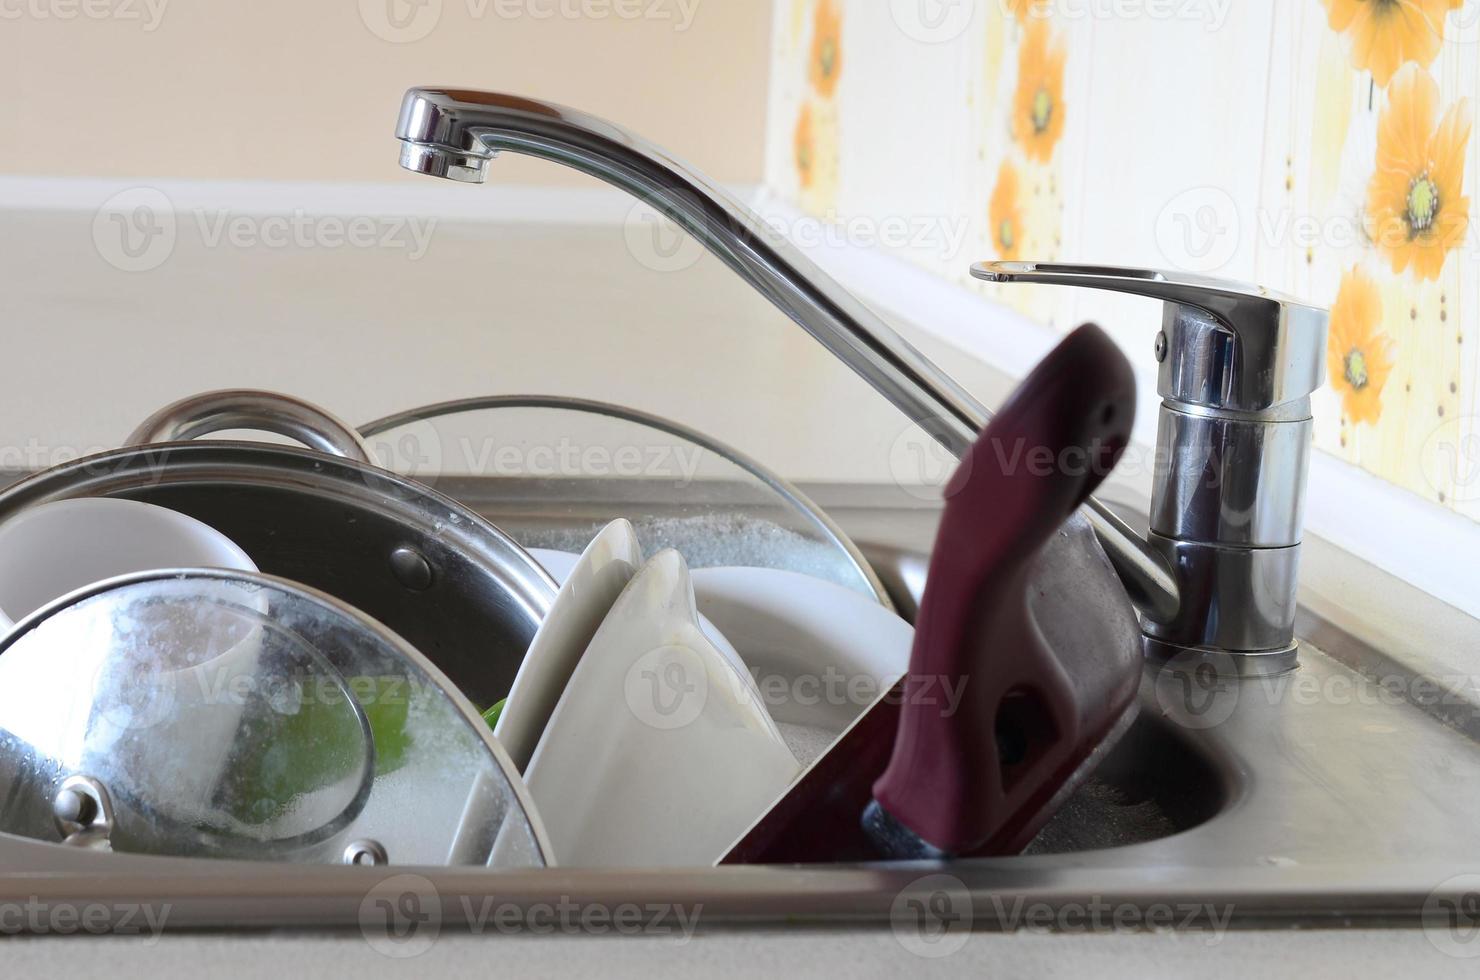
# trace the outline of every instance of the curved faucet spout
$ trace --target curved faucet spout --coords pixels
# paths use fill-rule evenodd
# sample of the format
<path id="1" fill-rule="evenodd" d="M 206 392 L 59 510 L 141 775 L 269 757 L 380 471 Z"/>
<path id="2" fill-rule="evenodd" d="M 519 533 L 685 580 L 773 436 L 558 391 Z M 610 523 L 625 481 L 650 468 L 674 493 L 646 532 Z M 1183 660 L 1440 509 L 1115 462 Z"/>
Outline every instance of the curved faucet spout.
<path id="1" fill-rule="evenodd" d="M 492 157 L 504 150 L 558 162 L 626 190 L 673 220 L 958 458 L 971 445 L 990 413 L 974 398 L 750 209 L 679 161 L 625 129 L 576 110 L 506 94 L 455 89 L 412 88 L 404 98 L 397 128 L 403 167 L 416 172 L 468 182 L 483 183 Z M 1133 600 L 1142 608 L 1163 611 L 1177 607 L 1177 588 L 1165 560 L 1097 501 L 1089 501 L 1090 519 Z"/>
<path id="2" fill-rule="evenodd" d="M 491 159 L 502 149 L 564 164 L 624 189 L 672 219 L 837 356 L 850 365 L 955 455 L 963 454 L 989 415 L 983 407 L 752 211 L 682 163 L 627 131 L 579 111 L 504 94 L 458 90 L 412 89 L 404 99 L 396 135 L 403 141 L 401 165 L 416 172 L 471 182 L 484 182 Z"/>

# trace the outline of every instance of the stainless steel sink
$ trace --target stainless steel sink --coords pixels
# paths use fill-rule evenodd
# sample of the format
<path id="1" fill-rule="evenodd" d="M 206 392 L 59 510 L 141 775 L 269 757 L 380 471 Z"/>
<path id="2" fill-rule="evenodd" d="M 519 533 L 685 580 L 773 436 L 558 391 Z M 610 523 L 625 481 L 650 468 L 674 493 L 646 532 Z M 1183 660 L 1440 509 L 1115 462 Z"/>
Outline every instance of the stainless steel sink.
<path id="1" fill-rule="evenodd" d="M 1474 705 L 1420 696 L 1418 676 L 1305 610 L 1299 670 L 1281 677 L 1236 679 L 1147 671 L 1138 722 L 1024 855 L 940 864 L 924 863 L 638 871 L 559 870 L 493 873 L 479 870 L 278 866 L 92 854 L 0 836 L 0 901 L 80 901 L 169 905 L 171 927 L 315 928 L 356 926 L 367 891 L 389 877 L 413 871 L 439 897 L 442 928 L 472 923 L 489 900 L 525 907 L 544 902 L 625 903 L 701 911 L 701 924 L 889 920 L 900 896 L 928 876 L 940 875 L 967 900 L 973 928 L 1013 928 L 1024 901 L 1052 911 L 1101 903 L 1121 908 L 1178 910 L 1177 925 L 1287 926 L 1416 925 L 1441 902 L 1465 898 L 1456 875 L 1480 866 L 1480 750 Z M 892 487 L 804 488 L 860 545 L 906 616 L 915 608 L 938 510 Z M 472 504 L 515 536 L 584 517 L 570 505 L 552 506 L 548 490 L 522 495 L 506 481 L 448 478 L 437 487 Z"/>
<path id="2" fill-rule="evenodd" d="M 1033 844 L 1030 853 L 1061 853 L 1137 844 L 1178 833 L 1212 818 L 1231 800 L 1232 786 L 1216 757 L 1207 753 L 1188 733 L 1153 710 L 1141 712 L 1129 731 Z M 621 498 L 642 499 L 641 513 L 659 519 L 684 510 L 679 504 L 655 505 L 652 500 L 673 500 L 673 487 L 654 486 L 650 493 L 615 493 L 605 486 L 593 493 L 586 480 L 542 481 L 540 493 L 532 493 L 494 481 L 456 478 L 439 481 L 439 488 L 473 505 L 527 547 L 546 546 L 551 538 L 583 541 L 622 510 Z M 894 500 L 895 506 L 876 504 L 850 513 L 859 545 L 902 615 L 913 619 L 922 591 L 938 510 L 935 506 L 907 507 Z M 710 490 L 703 497 L 722 500 L 727 495 Z M 882 499 L 910 498 L 881 490 Z M 749 518 L 763 523 L 769 515 L 756 512 Z"/>

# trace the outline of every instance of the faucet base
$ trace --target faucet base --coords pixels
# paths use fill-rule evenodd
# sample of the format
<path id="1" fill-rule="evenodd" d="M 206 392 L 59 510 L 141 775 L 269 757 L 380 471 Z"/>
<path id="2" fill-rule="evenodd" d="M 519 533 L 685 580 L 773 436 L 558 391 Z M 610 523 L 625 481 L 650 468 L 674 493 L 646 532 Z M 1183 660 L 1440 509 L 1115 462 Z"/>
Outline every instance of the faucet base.
<path id="1" fill-rule="evenodd" d="M 1299 642 L 1293 642 L 1286 648 L 1256 651 L 1229 651 L 1200 647 L 1185 647 L 1170 643 L 1148 635 L 1143 635 L 1143 651 L 1147 662 L 1160 670 L 1191 676 L 1206 668 L 1212 676 L 1223 678 L 1271 677 L 1289 672 L 1298 666 Z"/>

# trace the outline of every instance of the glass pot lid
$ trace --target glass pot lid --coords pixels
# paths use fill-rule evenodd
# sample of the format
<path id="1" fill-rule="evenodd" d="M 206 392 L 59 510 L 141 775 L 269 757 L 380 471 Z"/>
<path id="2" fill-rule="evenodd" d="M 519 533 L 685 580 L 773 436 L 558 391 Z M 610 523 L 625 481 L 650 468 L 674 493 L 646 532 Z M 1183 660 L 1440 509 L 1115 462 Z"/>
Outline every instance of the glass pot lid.
<path id="1" fill-rule="evenodd" d="M 59 601 L 19 624 L 0 644 L 0 831 L 40 840 L 101 847 L 128 853 L 298 862 L 535 867 L 544 865 L 543 832 L 513 769 L 472 707 L 418 651 L 357 610 L 305 586 L 259 574 L 219 570 L 145 572 L 104 582 Z"/>
<path id="2" fill-rule="evenodd" d="M 691 568 L 746 566 L 784 569 L 834 582 L 893 608 L 887 590 L 854 542 L 820 509 L 792 484 L 740 451 L 678 422 L 623 406 L 560 396 L 508 395 L 473 398 L 420 407 L 367 424 L 360 432 L 383 466 L 433 486 L 488 516 L 523 546 L 580 553 L 600 529 L 619 516 L 633 522 L 648 557 L 670 546 L 680 551 Z"/>

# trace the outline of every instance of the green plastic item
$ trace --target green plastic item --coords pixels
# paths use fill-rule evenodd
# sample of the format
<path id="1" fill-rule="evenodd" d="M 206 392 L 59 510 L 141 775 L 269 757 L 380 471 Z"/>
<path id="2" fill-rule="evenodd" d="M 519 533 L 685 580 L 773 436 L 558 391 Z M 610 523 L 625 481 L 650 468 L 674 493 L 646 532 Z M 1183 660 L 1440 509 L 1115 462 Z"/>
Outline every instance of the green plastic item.
<path id="1" fill-rule="evenodd" d="M 330 784 L 350 774 L 359 763 L 362 750 L 362 730 L 351 706 L 344 699 L 307 700 L 285 719 L 280 737 L 266 745 L 248 741 L 253 755 L 238 760 L 239 780 L 221 791 L 219 802 L 232 808 L 238 817 L 251 824 L 274 820 L 293 804 L 298 796 Z M 357 676 L 345 679 L 347 693 L 357 700 L 368 721 L 375 748 L 377 773 L 382 776 L 403 767 L 412 739 L 408 726 L 409 701 L 404 692 L 405 678 Z"/>
<path id="2" fill-rule="evenodd" d="M 498 720 L 507 702 L 507 696 L 497 702 L 483 713 L 482 717 L 491 729 L 495 727 Z"/>

